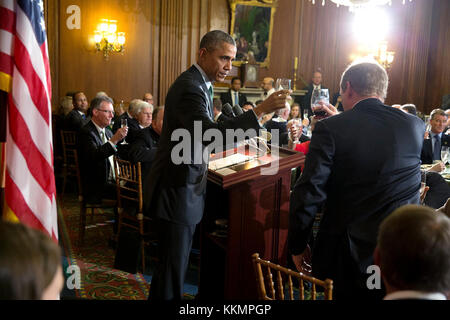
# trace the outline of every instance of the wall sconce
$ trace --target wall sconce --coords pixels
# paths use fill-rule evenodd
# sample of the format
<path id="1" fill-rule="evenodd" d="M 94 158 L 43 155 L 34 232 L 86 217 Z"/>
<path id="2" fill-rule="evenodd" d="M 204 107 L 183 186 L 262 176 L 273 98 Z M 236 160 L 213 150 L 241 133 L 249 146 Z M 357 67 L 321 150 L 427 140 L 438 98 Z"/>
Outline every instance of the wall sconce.
<path id="1" fill-rule="evenodd" d="M 110 52 L 115 52 L 120 53 L 124 51 L 124 45 L 126 40 L 124 32 L 117 32 L 117 21 L 115 20 L 102 19 L 95 32 L 94 39 L 97 51 L 103 52 L 104 59 L 108 60 Z"/>
<path id="2" fill-rule="evenodd" d="M 377 53 L 373 55 L 376 60 L 388 71 L 391 67 L 394 60 L 395 52 L 391 51 L 387 51 L 387 41 L 383 41 L 379 43 Z"/>

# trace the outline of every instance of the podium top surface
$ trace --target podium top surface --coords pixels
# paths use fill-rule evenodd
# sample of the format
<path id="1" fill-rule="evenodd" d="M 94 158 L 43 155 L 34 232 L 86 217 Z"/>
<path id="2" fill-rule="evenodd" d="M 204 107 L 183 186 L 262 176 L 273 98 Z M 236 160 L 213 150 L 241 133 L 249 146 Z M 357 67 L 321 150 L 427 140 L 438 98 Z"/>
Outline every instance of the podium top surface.
<path id="1" fill-rule="evenodd" d="M 210 159 L 210 163 L 208 171 L 208 180 L 221 186 L 227 188 L 239 183 L 263 177 L 272 176 L 276 177 L 279 172 L 297 167 L 304 163 L 305 159 L 305 154 L 276 146 L 270 146 L 271 152 L 264 155 L 260 156 L 248 149 L 236 148 L 228 150 L 220 154 L 211 155 Z"/>

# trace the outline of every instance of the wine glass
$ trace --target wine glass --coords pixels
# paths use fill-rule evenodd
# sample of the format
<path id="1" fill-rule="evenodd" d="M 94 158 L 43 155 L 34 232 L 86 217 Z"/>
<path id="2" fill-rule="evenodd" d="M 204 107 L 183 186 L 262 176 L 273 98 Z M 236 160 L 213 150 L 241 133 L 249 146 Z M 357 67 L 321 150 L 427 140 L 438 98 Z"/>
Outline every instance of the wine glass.
<path id="1" fill-rule="evenodd" d="M 431 127 L 430 120 L 430 116 L 425 116 L 426 130 L 425 130 L 427 134 L 425 136 L 426 139 L 430 139 L 431 137 L 430 138 L 431 133 L 430 135 Z"/>
<path id="2" fill-rule="evenodd" d="M 289 79 L 283 78 L 279 78 L 276 80 L 276 84 L 275 87 L 276 91 L 283 90 L 290 90 L 291 88 L 291 80 Z"/>
<path id="3" fill-rule="evenodd" d="M 445 146 L 442 146 L 441 149 L 441 159 L 444 164 L 444 166 L 447 162 L 449 155 L 449 147 Z"/>
<path id="4" fill-rule="evenodd" d="M 317 89 L 312 92 L 311 108 L 314 114 L 315 115 L 319 117 L 323 117 L 327 115 L 327 113 L 320 108 L 320 103 L 323 102 L 321 103 L 329 104 L 329 93 L 328 89 Z"/>
<path id="5" fill-rule="evenodd" d="M 122 128 L 127 127 L 127 120 L 126 118 L 122 118 L 121 121 L 121 126 Z M 122 143 L 121 141 L 121 144 L 125 145 L 128 144 L 126 141 L 125 137 Z"/>

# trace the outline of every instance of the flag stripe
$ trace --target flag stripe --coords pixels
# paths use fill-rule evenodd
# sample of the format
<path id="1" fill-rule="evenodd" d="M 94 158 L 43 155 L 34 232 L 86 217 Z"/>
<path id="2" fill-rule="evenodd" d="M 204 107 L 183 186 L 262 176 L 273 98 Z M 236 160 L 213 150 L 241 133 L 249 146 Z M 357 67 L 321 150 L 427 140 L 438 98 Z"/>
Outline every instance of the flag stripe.
<path id="1" fill-rule="evenodd" d="M 13 66 L 13 62 L 11 58 L 11 56 L 7 55 L 2 52 L 0 52 L 0 72 L 10 75 L 12 74 Z"/>
<path id="2" fill-rule="evenodd" d="M 0 15 L 2 18 L 0 21 L 0 29 L 3 29 L 12 33 L 13 33 L 14 29 L 14 25 L 15 17 L 14 12 L 10 10 L 3 7 L 0 7 Z"/>
<path id="3" fill-rule="evenodd" d="M 27 50 L 19 39 L 16 39 L 15 44 L 15 51 L 14 55 L 15 63 L 21 75 L 24 79 L 28 87 L 33 102 L 35 107 L 37 108 L 48 125 L 50 120 L 48 107 L 47 100 L 46 90 L 40 78 L 36 73 L 31 63 L 30 56 Z"/>
<path id="4" fill-rule="evenodd" d="M 7 175 L 21 193 L 24 204 L 33 212 L 35 216 L 45 228 L 50 235 L 51 233 L 52 219 L 51 215 L 52 205 L 51 201 L 29 171 L 25 160 L 19 150 L 10 136 L 8 136 L 6 160 L 7 162 Z M 14 210 L 11 200 L 7 203 L 21 221 L 20 216 L 24 213 Z M 10 187 L 7 180 L 8 189 Z"/>
<path id="5" fill-rule="evenodd" d="M 44 58 L 44 65 L 47 78 L 46 80 L 47 82 L 48 95 L 50 98 L 52 94 L 51 83 L 51 77 L 50 66 L 48 57 L 47 42 L 46 42 L 41 45 L 41 49 L 42 55 Z"/>
<path id="6" fill-rule="evenodd" d="M 44 56 L 41 53 L 40 45 L 35 38 L 33 29 L 31 24 L 24 12 L 19 8 L 17 9 L 16 26 L 16 33 L 15 42 L 20 38 L 21 43 L 25 45 L 29 61 L 31 61 L 34 71 L 38 76 L 45 88 L 45 92 L 47 96 L 48 104 L 51 111 L 51 105 L 49 92 L 47 86 L 47 76 L 45 70 Z"/>
<path id="7" fill-rule="evenodd" d="M 8 173 L 6 173 L 6 183 L 8 187 L 5 191 L 5 198 L 11 210 L 21 222 L 29 226 L 34 228 L 43 230 L 47 230 L 39 220 L 28 206 L 23 196 L 21 191 L 10 177 Z"/>
<path id="8" fill-rule="evenodd" d="M 51 130 L 49 125 L 45 121 L 45 120 L 35 107 L 25 83 L 19 72 L 15 71 L 14 72 L 13 84 L 14 90 L 12 94 L 12 101 L 10 100 L 18 110 L 25 121 L 32 138 L 36 146 L 37 146 L 48 163 L 52 164 L 52 151 L 49 147 L 51 144 Z M 43 129 L 47 128 L 47 130 Z"/>
<path id="9" fill-rule="evenodd" d="M 0 0 L 0 7 L 4 7 L 8 9 L 13 12 L 14 12 L 14 0 Z"/>
<path id="10" fill-rule="evenodd" d="M 29 171 L 46 192 L 49 199 L 51 200 L 53 191 L 55 193 L 55 186 L 52 180 L 46 178 L 53 173 L 53 169 L 49 164 L 42 156 L 41 152 L 36 147 L 32 139 L 29 131 L 21 115 L 17 110 L 14 104 L 10 101 L 9 115 L 10 115 L 10 131 L 11 137 L 23 156 L 26 160 Z M 13 124 L 12 122 L 11 118 L 15 120 Z"/>
<path id="11" fill-rule="evenodd" d="M 0 52 L 1 52 L 8 55 L 12 55 L 12 53 L 13 45 L 12 47 L 13 41 L 13 34 L 7 31 L 0 29 Z"/>

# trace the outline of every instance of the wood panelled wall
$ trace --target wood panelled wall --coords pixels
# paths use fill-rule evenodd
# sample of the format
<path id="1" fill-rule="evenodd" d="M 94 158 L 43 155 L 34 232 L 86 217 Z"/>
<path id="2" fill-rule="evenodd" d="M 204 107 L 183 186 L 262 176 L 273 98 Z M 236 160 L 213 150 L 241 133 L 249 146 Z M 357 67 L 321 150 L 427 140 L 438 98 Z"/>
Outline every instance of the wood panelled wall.
<path id="1" fill-rule="evenodd" d="M 58 0 L 46 2 L 49 46 L 52 69 L 54 106 L 67 91 L 84 90 L 91 99 L 97 91 L 105 91 L 117 100 L 130 101 L 148 91 L 153 92 L 158 104 L 163 104 L 167 90 L 175 78 L 195 61 L 200 38 L 206 32 L 213 29 L 229 30 L 230 12 L 227 0 Z M 393 7 L 385 7 L 392 24 L 388 37 L 389 49 L 397 52 L 393 67 L 389 72 L 390 84 L 387 103 L 415 103 L 420 110 L 427 112 L 440 105 L 443 95 L 450 93 L 450 33 L 449 28 L 450 0 L 414 0 L 403 5 L 400 0 L 393 0 Z M 357 50 L 357 44 L 352 35 L 353 16 L 346 7 L 338 8 L 328 0 L 323 7 L 319 2 L 314 6 L 307 0 L 279 0 L 275 15 L 270 67 L 260 71 L 260 76 L 285 77 L 293 78 L 295 56 L 299 58 L 297 89 L 310 81 L 313 70 L 321 67 L 325 85 L 333 92 L 337 92 L 341 73 L 351 61 L 349 56 Z M 118 29 L 127 33 L 126 53 L 110 55 L 110 61 L 104 61 L 101 54 L 93 49 L 92 37 L 98 23 L 103 18 L 119 20 Z M 67 7 L 74 4 L 81 8 L 81 30 L 68 30 L 66 26 Z"/>

